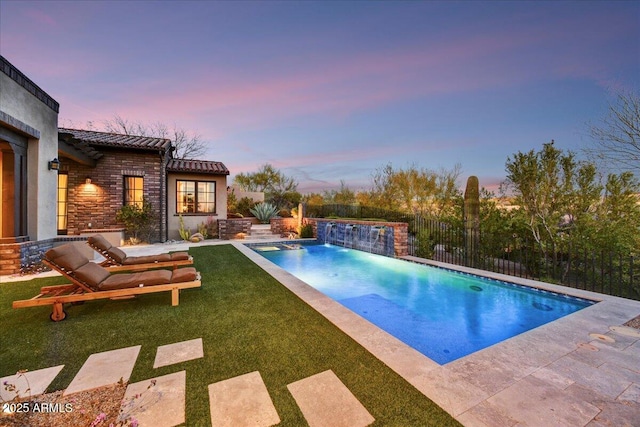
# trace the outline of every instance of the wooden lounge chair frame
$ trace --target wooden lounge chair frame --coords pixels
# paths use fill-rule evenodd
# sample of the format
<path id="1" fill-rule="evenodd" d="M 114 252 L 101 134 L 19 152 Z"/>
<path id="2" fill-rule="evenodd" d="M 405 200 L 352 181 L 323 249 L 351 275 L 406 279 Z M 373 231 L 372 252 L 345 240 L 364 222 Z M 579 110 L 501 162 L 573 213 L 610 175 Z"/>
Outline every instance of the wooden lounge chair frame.
<path id="1" fill-rule="evenodd" d="M 89 286 L 71 275 L 66 271 L 55 264 L 45 259 L 43 263 L 60 273 L 73 283 L 61 285 L 42 287 L 39 294 L 28 300 L 13 301 L 13 309 L 19 308 L 52 305 L 51 321 L 57 322 L 65 319 L 67 315 L 63 308 L 63 304 L 110 298 L 121 298 L 150 293 L 163 292 L 171 292 L 172 307 L 179 305 L 179 291 L 183 289 L 201 287 L 198 273 L 198 280 L 149 286 L 102 291 L 93 289 Z"/>
<path id="2" fill-rule="evenodd" d="M 120 264 L 117 259 L 112 256 L 109 252 L 95 245 L 91 244 L 90 240 L 87 240 L 86 244 L 106 259 L 99 264 L 111 271 L 139 271 L 157 268 L 165 268 L 170 267 L 175 270 L 181 266 L 188 266 L 193 264 L 193 257 L 189 256 L 188 259 L 175 260 L 160 262 L 153 262 L 137 264 Z"/>

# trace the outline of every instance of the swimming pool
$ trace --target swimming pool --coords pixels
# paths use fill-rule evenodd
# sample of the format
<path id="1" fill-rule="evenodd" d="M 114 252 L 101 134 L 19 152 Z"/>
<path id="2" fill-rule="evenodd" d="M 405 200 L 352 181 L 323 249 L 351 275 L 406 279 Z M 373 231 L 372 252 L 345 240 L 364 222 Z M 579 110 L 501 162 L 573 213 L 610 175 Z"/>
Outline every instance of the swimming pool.
<path id="1" fill-rule="evenodd" d="M 301 245 L 288 243 L 283 245 L 255 246 L 249 245 L 253 250 L 438 363 L 444 364 L 592 305 L 591 301 L 439 268 L 414 263 L 336 246 L 314 243 Z"/>

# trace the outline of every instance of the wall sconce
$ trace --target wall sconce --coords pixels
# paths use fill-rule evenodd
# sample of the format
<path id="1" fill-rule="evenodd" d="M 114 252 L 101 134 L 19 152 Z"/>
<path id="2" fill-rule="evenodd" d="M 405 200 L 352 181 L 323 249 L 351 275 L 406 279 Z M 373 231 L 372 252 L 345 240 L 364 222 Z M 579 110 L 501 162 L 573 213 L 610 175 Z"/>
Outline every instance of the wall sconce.
<path id="1" fill-rule="evenodd" d="M 54 159 L 48 162 L 48 169 L 58 171 L 60 168 L 60 161 L 57 159 L 59 158 L 54 158 Z"/>
<path id="2" fill-rule="evenodd" d="M 87 184 L 87 185 L 92 183 L 92 181 L 90 177 L 87 177 L 85 180 L 85 184 Z"/>

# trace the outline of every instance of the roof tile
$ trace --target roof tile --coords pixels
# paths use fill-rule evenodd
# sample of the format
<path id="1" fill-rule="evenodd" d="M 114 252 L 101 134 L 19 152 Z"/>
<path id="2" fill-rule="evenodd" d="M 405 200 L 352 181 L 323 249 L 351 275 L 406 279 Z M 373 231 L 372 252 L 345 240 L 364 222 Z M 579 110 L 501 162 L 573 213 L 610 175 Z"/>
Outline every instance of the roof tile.
<path id="1" fill-rule="evenodd" d="M 59 133 L 71 134 L 73 138 L 91 146 L 98 146 L 120 148 L 130 148 L 139 149 L 158 150 L 163 151 L 169 149 L 171 142 L 169 139 L 161 138 L 127 135 L 102 132 L 95 131 L 59 128 Z"/>
<path id="2" fill-rule="evenodd" d="M 187 172 L 208 174 L 215 175 L 229 175 L 229 171 L 222 162 L 200 160 L 182 159 L 171 159 L 167 166 L 167 171 L 180 172 Z"/>

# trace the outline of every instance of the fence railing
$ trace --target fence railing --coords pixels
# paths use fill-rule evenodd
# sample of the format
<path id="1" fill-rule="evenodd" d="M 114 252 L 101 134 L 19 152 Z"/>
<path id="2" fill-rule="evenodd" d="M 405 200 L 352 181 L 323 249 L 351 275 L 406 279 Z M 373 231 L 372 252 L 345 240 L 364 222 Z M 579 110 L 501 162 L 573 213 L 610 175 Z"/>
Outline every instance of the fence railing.
<path id="1" fill-rule="evenodd" d="M 549 282 L 580 289 L 638 300 L 640 300 L 640 260 L 630 254 L 588 250 L 570 246 L 543 253 L 537 243 L 527 236 L 483 234 L 482 226 L 477 234 L 465 231 L 461 224 L 448 223 L 416 214 L 408 214 L 372 207 L 344 205 L 306 206 L 306 216 L 363 219 L 383 219 L 387 221 L 407 222 L 409 226 L 408 247 L 408 254 L 448 263 L 467 266 L 488 271 Z"/>

